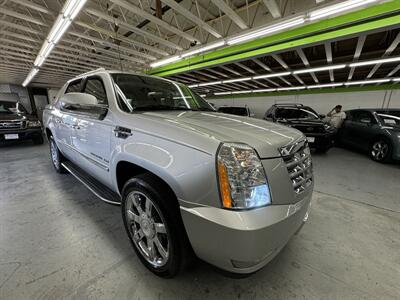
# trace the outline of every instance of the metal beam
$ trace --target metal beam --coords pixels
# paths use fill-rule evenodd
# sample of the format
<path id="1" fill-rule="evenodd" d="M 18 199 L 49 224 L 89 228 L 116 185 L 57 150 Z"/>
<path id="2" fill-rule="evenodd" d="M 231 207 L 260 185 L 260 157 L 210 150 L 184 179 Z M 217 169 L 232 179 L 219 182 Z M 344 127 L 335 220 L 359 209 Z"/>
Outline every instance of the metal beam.
<path id="1" fill-rule="evenodd" d="M 113 24 L 117 21 L 118 25 L 122 28 L 126 29 L 133 32 L 137 34 L 148 38 L 170 48 L 178 50 L 183 50 L 183 48 L 174 43 L 170 42 L 159 36 L 153 34 L 145 30 L 138 28 L 135 26 L 121 20 L 117 20 L 110 16 L 100 11 L 94 9 L 85 9 L 86 12 L 92 15 L 94 15 L 107 21 Z M 115 32 L 109 31 L 94 25 L 90 25 L 82 22 L 75 22 L 77 25 L 97 31 L 100 31 L 108 35 L 110 35 L 115 38 Z M 118 37 L 118 39 L 123 39 L 122 37 Z M 125 39 L 130 40 L 125 38 Z"/>
<path id="2" fill-rule="evenodd" d="M 43 13 L 54 16 L 55 14 L 44 6 L 40 5 L 30 1 L 24 0 L 9 0 L 13 2 L 24 6 L 37 11 Z"/>
<path id="3" fill-rule="evenodd" d="M 328 64 L 331 64 L 333 60 L 332 53 L 331 43 L 330 42 L 326 42 L 324 45 L 326 54 L 326 57 Z M 329 73 L 331 82 L 334 82 L 334 75 L 333 70 L 329 70 Z"/>
<path id="4" fill-rule="evenodd" d="M 357 44 L 353 60 L 353 62 L 359 61 L 358 60 L 362 52 L 363 47 L 366 39 L 366 35 L 362 35 L 358 37 Z M 348 78 L 348 80 L 349 82 L 352 78 L 353 77 L 355 68 L 353 67 L 351 67 Z"/>
<path id="5" fill-rule="evenodd" d="M 33 17 L 10 10 L 6 8 L 2 7 L 0 11 L 0 13 L 13 17 L 19 19 L 41 26 L 48 27 L 48 24 L 45 23 L 40 20 Z"/>
<path id="6" fill-rule="evenodd" d="M 201 42 L 190 34 L 186 33 L 179 29 L 158 18 L 157 17 L 141 8 L 134 5 L 124 0 L 109 0 L 113 3 L 116 4 L 125 9 L 160 26 L 164 29 L 184 38 L 192 43 L 202 44 L 201 43 Z"/>
<path id="7" fill-rule="evenodd" d="M 242 18 L 223 0 L 211 0 L 214 4 L 230 18 L 240 29 L 244 30 L 249 28 Z"/>
<path id="8" fill-rule="evenodd" d="M 396 49 L 400 42 L 400 33 L 398 33 L 396 37 L 388 48 L 383 55 L 382 58 L 392 55 L 390 54 Z M 382 64 L 376 64 L 367 76 L 367 78 L 371 78 Z"/>
<path id="9" fill-rule="evenodd" d="M 182 6 L 174 0 L 160 0 L 164 3 L 170 7 L 174 10 L 180 13 L 181 15 L 211 34 L 212 35 L 217 38 L 221 38 L 222 36 L 218 31 L 197 16 L 195 15 L 187 9 Z"/>
<path id="10" fill-rule="evenodd" d="M 162 50 L 152 46 L 138 42 L 132 39 L 119 35 L 120 36 L 115 36 L 115 33 L 111 31 L 104 29 L 94 25 L 90 25 L 82 22 L 77 21 L 76 24 L 83 27 L 87 28 L 92 31 L 95 32 L 106 35 L 113 39 L 133 45 L 146 50 L 151 51 L 158 54 L 164 55 L 168 55 L 168 52 Z M 80 37 L 86 39 L 91 40 L 92 36 L 90 35 L 85 35 L 85 34 L 74 31 L 69 31 L 68 34 Z"/>
<path id="11" fill-rule="evenodd" d="M 271 14 L 273 18 L 278 18 L 282 17 L 282 15 L 279 7 L 275 0 L 263 0 L 264 3 L 267 8 Z"/>
<path id="12" fill-rule="evenodd" d="M 304 52 L 300 47 L 298 50 L 297 48 L 297 52 L 303 63 L 307 68 L 308 66 L 309 68 L 310 64 Z M 315 74 L 316 73 L 312 72 L 310 74 L 315 82 L 315 83 L 319 83 L 318 79 Z"/>

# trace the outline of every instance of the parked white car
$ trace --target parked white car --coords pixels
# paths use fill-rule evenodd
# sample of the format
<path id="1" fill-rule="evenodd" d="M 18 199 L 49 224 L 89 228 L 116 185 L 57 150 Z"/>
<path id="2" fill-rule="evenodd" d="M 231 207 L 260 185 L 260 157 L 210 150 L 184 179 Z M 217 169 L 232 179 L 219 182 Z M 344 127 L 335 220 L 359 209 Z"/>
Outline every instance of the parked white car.
<path id="1" fill-rule="evenodd" d="M 65 84 L 55 104 L 44 111 L 44 125 L 50 144 L 52 162 L 58 172 L 69 171 L 104 201 L 121 205 L 126 230 L 136 252 L 145 266 L 158 275 L 168 278 L 175 275 L 185 266 L 192 254 L 222 269 L 237 273 L 251 273 L 266 265 L 281 250 L 307 219 L 313 188 L 312 161 L 304 134 L 294 129 L 262 120 L 219 113 L 198 95 L 182 84 L 160 78 L 116 71 L 96 70 L 73 79 Z"/>

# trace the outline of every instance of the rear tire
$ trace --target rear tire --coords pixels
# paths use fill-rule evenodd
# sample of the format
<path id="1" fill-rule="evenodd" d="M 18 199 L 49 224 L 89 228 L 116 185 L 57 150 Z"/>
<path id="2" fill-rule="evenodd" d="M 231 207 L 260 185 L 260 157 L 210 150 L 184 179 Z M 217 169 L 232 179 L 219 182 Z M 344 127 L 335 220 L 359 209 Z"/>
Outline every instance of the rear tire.
<path id="1" fill-rule="evenodd" d="M 378 162 L 383 163 L 390 161 L 392 153 L 392 145 L 390 141 L 390 140 L 385 137 L 379 137 L 372 142 L 370 146 L 369 153 L 371 159 Z"/>
<path id="2" fill-rule="evenodd" d="M 143 264 L 152 272 L 160 277 L 169 278 L 174 277 L 186 267 L 192 256 L 191 248 L 186 234 L 179 210 L 179 206 L 176 197 L 165 185 L 166 184 L 152 174 L 146 173 L 129 180 L 125 183 L 122 193 L 122 215 L 126 231 L 137 255 Z"/>
<path id="3" fill-rule="evenodd" d="M 67 173 L 67 170 L 62 166 L 62 162 L 66 160 L 59 150 L 57 146 L 53 137 L 54 136 L 50 136 L 49 140 L 50 152 L 50 157 L 53 165 L 57 173 Z"/>

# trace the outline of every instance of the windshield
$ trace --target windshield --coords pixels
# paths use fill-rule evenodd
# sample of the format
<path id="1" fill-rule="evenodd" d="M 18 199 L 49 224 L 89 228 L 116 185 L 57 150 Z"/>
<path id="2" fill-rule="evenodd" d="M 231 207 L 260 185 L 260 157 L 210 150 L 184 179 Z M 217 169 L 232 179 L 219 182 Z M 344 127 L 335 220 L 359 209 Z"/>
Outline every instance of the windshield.
<path id="1" fill-rule="evenodd" d="M 116 89 L 119 104 L 122 109 L 129 112 L 136 111 L 172 110 L 214 111 L 214 109 L 201 97 L 186 86 L 181 84 L 165 80 L 151 77 L 128 74 L 112 74 Z"/>
<path id="2" fill-rule="evenodd" d="M 276 118 L 280 119 L 284 119 L 288 120 L 293 119 L 303 119 L 314 120 L 319 119 L 319 116 L 315 111 L 308 107 L 303 107 L 299 108 L 278 108 L 276 115 Z"/>
<path id="3" fill-rule="evenodd" d="M 24 107 L 19 103 L 6 101 L 0 101 L 0 114 L 10 114 L 21 113 L 25 113 L 26 111 Z"/>
<path id="4" fill-rule="evenodd" d="M 247 108 L 245 107 L 220 107 L 218 110 L 219 112 L 236 115 L 243 116 L 248 116 Z"/>
<path id="5" fill-rule="evenodd" d="M 383 112 L 378 112 L 377 114 L 378 118 L 382 125 L 393 126 L 400 126 L 400 111 L 387 111 Z"/>

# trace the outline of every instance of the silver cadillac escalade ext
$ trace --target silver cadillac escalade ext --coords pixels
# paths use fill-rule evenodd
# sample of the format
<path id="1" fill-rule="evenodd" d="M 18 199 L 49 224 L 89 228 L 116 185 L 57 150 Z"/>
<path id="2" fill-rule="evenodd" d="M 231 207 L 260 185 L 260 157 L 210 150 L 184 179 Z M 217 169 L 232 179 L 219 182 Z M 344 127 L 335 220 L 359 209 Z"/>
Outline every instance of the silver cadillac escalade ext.
<path id="1" fill-rule="evenodd" d="M 102 200 L 122 206 L 122 216 L 128 236 L 138 256 L 146 267 L 159 276 L 171 277 L 177 274 L 194 255 L 211 264 L 229 272 L 246 274 L 254 272 L 267 264 L 288 242 L 307 219 L 313 187 L 312 163 L 308 146 L 303 133 L 294 129 L 257 119 L 218 113 L 201 97 L 184 85 L 160 78 L 123 72 L 100 69 L 82 75 L 67 82 L 60 92 L 55 104 L 48 107 L 44 113 L 44 124 L 49 141 L 51 158 L 57 173 L 69 172 L 85 185 Z"/>

